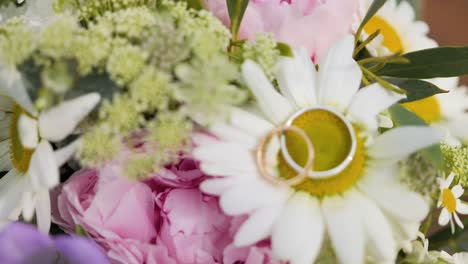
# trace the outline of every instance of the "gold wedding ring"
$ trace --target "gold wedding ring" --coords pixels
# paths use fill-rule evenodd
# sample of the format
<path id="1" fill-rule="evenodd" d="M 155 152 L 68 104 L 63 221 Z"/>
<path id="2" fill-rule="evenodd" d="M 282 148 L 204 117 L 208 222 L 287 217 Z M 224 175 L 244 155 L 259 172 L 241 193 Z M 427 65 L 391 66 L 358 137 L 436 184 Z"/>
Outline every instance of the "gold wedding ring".
<path id="1" fill-rule="evenodd" d="M 315 151 L 312 142 L 305 132 L 297 127 L 291 126 L 284 126 L 275 128 L 262 138 L 260 143 L 257 148 L 256 156 L 256 160 L 257 166 L 261 176 L 267 181 L 276 185 L 286 186 L 288 187 L 296 185 L 302 182 L 308 176 L 309 172 L 312 168 L 314 160 L 315 155 Z M 295 132 L 300 135 L 304 140 L 308 149 L 308 160 L 305 167 L 303 169 L 298 175 L 290 179 L 283 179 L 280 177 L 275 177 L 268 173 L 265 163 L 265 149 L 268 144 L 274 136 L 278 134 L 282 134 L 287 131 Z"/>

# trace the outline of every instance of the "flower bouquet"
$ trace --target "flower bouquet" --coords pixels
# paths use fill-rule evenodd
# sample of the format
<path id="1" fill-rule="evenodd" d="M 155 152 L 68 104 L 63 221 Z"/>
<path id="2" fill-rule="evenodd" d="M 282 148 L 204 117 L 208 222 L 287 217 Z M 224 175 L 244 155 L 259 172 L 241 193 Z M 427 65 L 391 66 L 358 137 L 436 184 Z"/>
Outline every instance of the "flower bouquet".
<path id="1" fill-rule="evenodd" d="M 428 35 L 428 25 L 418 20 L 409 2 L 392 0 L 179 0 L 2 0 L 0 6 L 0 263 L 103 263 L 188 264 L 331 263 L 467 264 L 468 258 L 463 216 L 468 213 L 468 205 L 462 199 L 468 182 L 468 96 L 464 87 L 459 87 L 457 76 L 468 74 L 468 47 L 440 47 Z"/>

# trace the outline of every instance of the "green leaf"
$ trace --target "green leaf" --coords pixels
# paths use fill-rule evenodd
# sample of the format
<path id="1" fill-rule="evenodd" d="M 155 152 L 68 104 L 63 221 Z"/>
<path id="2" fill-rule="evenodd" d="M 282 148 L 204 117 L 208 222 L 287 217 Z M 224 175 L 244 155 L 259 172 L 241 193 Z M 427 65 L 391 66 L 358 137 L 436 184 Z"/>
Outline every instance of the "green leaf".
<path id="1" fill-rule="evenodd" d="M 83 236 L 88 237 L 89 235 L 85 229 L 80 225 L 76 225 L 75 228 L 75 233 L 80 236 Z"/>
<path id="2" fill-rule="evenodd" d="M 407 126 L 428 126 L 428 124 L 418 116 L 414 113 L 408 110 L 399 104 L 396 104 L 389 108 L 389 111 L 392 117 L 393 122 L 396 127 Z M 422 155 L 429 159 L 433 161 L 435 165 L 439 168 L 444 168 L 444 160 L 442 152 L 439 144 L 436 145 L 431 146 L 421 151 Z"/>
<path id="3" fill-rule="evenodd" d="M 429 82 L 421 80 L 413 79 L 386 78 L 383 79 L 406 91 L 407 98 L 399 102 L 403 103 L 415 101 L 426 98 L 432 96 L 436 94 L 444 93 L 448 93 L 448 91 L 440 89 L 439 87 Z"/>
<path id="4" fill-rule="evenodd" d="M 229 16 L 231 21 L 230 28 L 232 34 L 235 40 L 237 38 L 240 27 L 244 14 L 249 2 L 249 0 L 226 0 Z"/>
<path id="5" fill-rule="evenodd" d="M 383 76 L 419 79 L 427 79 L 441 77 L 453 77 L 468 74 L 468 46 L 463 47 L 445 47 L 426 49 L 401 55 L 411 62 L 404 64 L 388 63 L 376 73 Z"/>
<path id="6" fill-rule="evenodd" d="M 276 48 L 277 49 L 280 51 L 280 55 L 282 56 L 289 57 L 294 57 L 294 54 L 292 48 L 287 44 L 282 42 L 278 42 Z"/>
<path id="7" fill-rule="evenodd" d="M 364 27 L 367 23 L 378 11 L 386 2 L 388 0 L 374 0 L 370 7 L 369 8 L 364 18 L 359 27 L 356 35 L 356 39 L 359 39 L 359 37 Z"/>

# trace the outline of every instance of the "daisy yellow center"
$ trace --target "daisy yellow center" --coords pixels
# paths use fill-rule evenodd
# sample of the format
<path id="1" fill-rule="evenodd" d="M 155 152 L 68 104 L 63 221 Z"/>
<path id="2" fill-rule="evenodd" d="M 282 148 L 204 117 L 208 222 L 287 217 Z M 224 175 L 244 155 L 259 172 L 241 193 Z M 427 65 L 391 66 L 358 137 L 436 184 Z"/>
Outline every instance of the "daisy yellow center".
<path id="1" fill-rule="evenodd" d="M 383 38 L 383 45 L 389 50 L 394 53 L 399 52 L 404 52 L 404 48 L 400 37 L 394 27 L 384 19 L 379 16 L 373 16 L 367 23 L 364 28 L 364 30 L 368 35 L 372 34 L 378 30 L 380 30 L 380 34 Z"/>
<path id="2" fill-rule="evenodd" d="M 431 96 L 423 99 L 403 104 L 404 107 L 418 115 L 421 118 L 425 121 L 429 123 L 438 122 L 441 118 L 441 108 L 439 103 L 436 97 L 435 96 Z"/>
<path id="3" fill-rule="evenodd" d="M 453 193 L 450 189 L 446 188 L 447 189 L 443 189 L 442 194 L 442 205 L 451 213 L 455 212 L 456 208 L 456 199 Z"/>
<path id="4" fill-rule="evenodd" d="M 21 173 L 25 173 L 28 171 L 30 162 L 34 149 L 25 148 L 22 144 L 20 138 L 18 126 L 19 119 L 22 114 L 28 114 L 18 105 L 13 106 L 13 112 L 9 129 L 10 129 L 10 157 L 12 165 Z"/>
<path id="5" fill-rule="evenodd" d="M 301 129 L 308 135 L 314 145 L 315 153 L 315 158 L 313 166 L 313 171 L 323 171 L 331 169 L 339 165 L 348 157 L 352 142 L 352 138 L 348 128 L 341 118 L 328 111 L 319 109 L 314 109 L 303 113 L 293 120 L 292 125 Z M 303 182 L 293 187 L 297 190 L 301 190 L 320 197 L 340 193 L 352 187 L 361 176 L 365 165 L 365 158 L 364 147 L 360 139 L 357 137 L 357 144 L 356 153 L 352 161 L 344 170 L 337 174 L 326 178 L 315 179 L 307 177 Z M 286 132 L 285 136 L 286 142 L 286 147 L 292 159 L 301 166 L 305 166 L 308 158 L 309 154 L 303 139 L 298 134 Z M 288 179 L 295 177 L 297 173 L 286 160 L 282 152 L 280 150 L 278 170 L 281 177 Z"/>

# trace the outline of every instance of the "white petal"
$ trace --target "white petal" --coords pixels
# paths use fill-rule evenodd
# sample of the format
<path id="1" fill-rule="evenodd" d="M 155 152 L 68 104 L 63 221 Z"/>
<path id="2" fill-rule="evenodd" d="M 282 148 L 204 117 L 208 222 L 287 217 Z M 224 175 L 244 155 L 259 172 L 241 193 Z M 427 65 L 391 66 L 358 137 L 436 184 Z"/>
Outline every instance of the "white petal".
<path id="1" fill-rule="evenodd" d="M 244 222 L 237 232 L 234 241 L 234 245 L 237 247 L 242 247 L 251 245 L 263 240 L 269 237 L 271 233 L 273 224 L 281 212 L 282 206 L 275 206 L 271 207 L 262 208 L 256 211 L 250 215 L 248 219 Z"/>
<path id="2" fill-rule="evenodd" d="M 392 230 L 390 225 L 388 221 L 384 215 L 374 202 L 371 201 L 367 198 L 360 194 L 361 198 L 360 206 L 362 213 L 362 217 L 364 224 L 364 228 L 366 232 L 368 237 L 371 250 L 374 254 L 375 259 L 384 260 L 389 262 L 394 263 L 397 253 L 397 246 L 393 236 Z"/>
<path id="3" fill-rule="evenodd" d="M 468 263 L 468 253 L 464 252 L 460 252 L 462 253 L 457 253 L 453 255 L 454 264 L 464 264 Z"/>
<path id="4" fill-rule="evenodd" d="M 384 166 L 380 168 L 376 167 L 368 170 L 368 172 L 359 183 L 360 189 L 373 199 L 378 205 L 388 213 L 399 219 L 410 221 L 422 221 L 426 216 L 429 211 L 429 206 L 421 195 L 410 190 L 395 179 L 395 176 L 398 175 L 398 166 L 388 167 Z"/>
<path id="5" fill-rule="evenodd" d="M 82 140 L 78 139 L 73 142 L 62 148 L 55 151 L 54 153 L 58 168 L 64 165 L 67 161 L 71 159 L 78 149 L 79 146 Z"/>
<path id="6" fill-rule="evenodd" d="M 27 148 L 32 149 L 36 148 L 38 143 L 39 143 L 38 126 L 37 120 L 34 119 L 25 114 L 22 114 L 19 119 L 18 123 L 18 127 L 20 139 L 23 146 Z"/>
<path id="7" fill-rule="evenodd" d="M 463 230 L 464 226 L 457 213 L 453 213 L 453 216 L 457 225 L 461 228 L 462 228 Z"/>
<path id="8" fill-rule="evenodd" d="M 9 146 L 10 142 L 7 140 L 3 141 L 0 141 L 0 171 L 8 171 L 12 168 L 11 159 L 10 161 Z"/>
<path id="9" fill-rule="evenodd" d="M 454 198 L 459 198 L 464 194 L 464 190 L 462 186 L 460 185 L 455 185 L 451 190 L 453 194 L 456 197 Z"/>
<path id="10" fill-rule="evenodd" d="M 6 96 L 1 94 L 1 89 L 0 91 L 0 111 L 9 112 L 11 112 L 13 108 L 14 102 L 10 97 Z"/>
<path id="11" fill-rule="evenodd" d="M 220 201 L 220 205 L 224 212 L 229 215 L 238 215 L 252 212 L 252 211 L 262 207 L 279 205 L 285 202 L 289 195 L 289 192 L 287 188 L 279 188 L 270 184 L 261 182 L 257 180 L 258 181 L 252 181 L 245 184 L 235 186 L 222 194 Z"/>
<path id="12" fill-rule="evenodd" d="M 35 115 L 36 111 L 34 106 L 27 92 L 26 88 L 19 72 L 15 69 L 8 69 L 1 65 L 0 66 L 0 88 L 5 89 L 8 94 L 14 101 L 31 114 Z"/>
<path id="13" fill-rule="evenodd" d="M 238 144 L 242 144 L 249 148 L 253 149 L 258 144 L 256 138 L 250 135 L 238 128 L 227 125 L 223 123 L 215 123 L 210 127 L 210 131 L 215 135 L 224 141 L 227 141 Z"/>
<path id="14" fill-rule="evenodd" d="M 444 207 L 441 211 L 438 221 L 439 225 L 444 226 L 448 224 L 451 217 L 451 216 L 447 209 L 445 208 Z"/>
<path id="15" fill-rule="evenodd" d="M 442 181 L 440 185 L 441 189 L 450 188 L 450 186 L 452 183 L 455 177 L 455 173 L 451 172 L 453 173 L 450 173 L 448 177 L 446 179 L 442 180 Z"/>
<path id="16" fill-rule="evenodd" d="M 274 225 L 272 237 L 272 244 L 273 254 L 278 258 L 284 260 L 289 260 L 293 261 L 299 258 L 308 261 L 304 263 L 313 263 L 315 260 L 321 248 L 324 234 L 324 223 L 318 201 L 314 198 L 304 193 L 297 193 L 288 201 L 281 215 Z"/>
<path id="17" fill-rule="evenodd" d="M 274 128 L 272 124 L 264 119 L 253 113 L 251 113 L 239 108 L 233 108 L 231 112 L 231 117 L 230 121 L 233 126 L 237 127 L 258 138 L 262 137 L 268 133 L 268 132 Z"/>
<path id="18" fill-rule="evenodd" d="M 443 134 L 440 130 L 431 127 L 417 126 L 406 126 L 393 129 L 377 137 L 373 144 L 369 150 L 369 155 L 374 158 L 389 159 L 401 159 L 417 151 L 438 143 L 442 140 Z"/>
<path id="19" fill-rule="evenodd" d="M 450 131 L 454 136 L 459 138 L 466 142 L 468 142 L 468 115 L 464 115 L 456 118 L 452 120 L 448 124 Z"/>
<path id="20" fill-rule="evenodd" d="M 30 221 L 31 221 L 34 215 L 36 202 L 35 199 L 34 195 L 33 193 L 28 191 L 23 194 L 22 201 L 22 215 L 25 220 L 29 222 Z"/>
<path id="21" fill-rule="evenodd" d="M 217 178 L 213 179 L 210 179 L 206 180 L 200 184 L 200 190 L 203 192 L 211 195 L 220 196 L 233 186 L 237 184 L 241 184 L 244 183 L 240 180 L 235 178 Z"/>
<path id="22" fill-rule="evenodd" d="M 6 115 L 2 118 L 0 118 L 0 141 L 7 139 L 10 137 L 10 133 L 11 115 L 9 114 L 4 114 Z"/>
<path id="23" fill-rule="evenodd" d="M 55 187 L 59 182 L 59 175 L 58 166 L 52 147 L 48 142 L 43 140 L 40 143 L 36 149 L 33 154 L 30 162 L 30 166 L 28 170 L 28 174 L 32 184 L 33 188 L 36 190 L 45 188 L 48 189 Z"/>
<path id="24" fill-rule="evenodd" d="M 281 58 L 277 65 L 276 77 L 282 94 L 288 98 L 290 102 L 294 102 L 299 107 L 304 107 L 317 103 L 316 92 L 316 83 L 317 75 L 315 67 L 307 52 L 303 47 L 295 52 L 295 56 L 293 58 L 285 57 Z"/>
<path id="25" fill-rule="evenodd" d="M 348 110 L 348 113 L 352 119 L 361 124 L 372 130 L 377 129 L 378 125 L 378 114 L 385 110 L 390 106 L 407 96 L 399 94 L 390 91 L 384 88 L 377 83 L 371 85 L 360 90 L 355 95 Z"/>
<path id="26" fill-rule="evenodd" d="M 90 93 L 62 103 L 57 106 L 43 112 L 39 115 L 39 128 L 41 137 L 51 141 L 58 141 L 62 140 L 72 133 L 76 127 L 94 108 L 100 102 L 100 95 L 97 93 Z"/>
<path id="27" fill-rule="evenodd" d="M 242 71 L 244 79 L 257 100 L 260 107 L 267 118 L 277 124 L 283 123 L 293 111 L 291 104 L 281 95 L 276 91 L 265 75 L 262 69 L 255 63 L 248 60 L 242 66 Z"/>
<path id="28" fill-rule="evenodd" d="M 48 190 L 42 190 L 37 193 L 37 195 L 36 216 L 37 220 L 38 229 L 44 233 L 48 234 L 51 224 L 51 211 L 50 196 Z"/>
<path id="29" fill-rule="evenodd" d="M 0 179 L 0 220 L 8 219 L 13 211 L 20 206 L 21 198 L 23 194 L 25 188 L 24 181 L 18 174 L 15 170 L 12 170 Z"/>
<path id="30" fill-rule="evenodd" d="M 465 215 L 468 214 L 468 206 L 467 204 L 463 202 L 458 199 L 456 201 L 456 211 L 461 214 Z"/>
<path id="31" fill-rule="evenodd" d="M 353 264 L 362 264 L 364 260 L 365 233 L 359 209 L 359 200 L 356 196 L 353 191 L 350 191 L 342 197 L 335 197 L 325 198 L 322 203 L 322 208 L 331 242 L 340 263 Z M 351 238 L 352 243 L 349 242 Z"/>
<path id="32" fill-rule="evenodd" d="M 360 85 L 362 73 L 358 65 L 352 57 L 354 46 L 354 36 L 348 35 L 331 47 L 326 56 L 325 62 L 319 67 L 319 83 L 318 87 L 319 103 L 337 107 L 342 111 L 347 109 L 354 95 L 358 90 Z"/>

